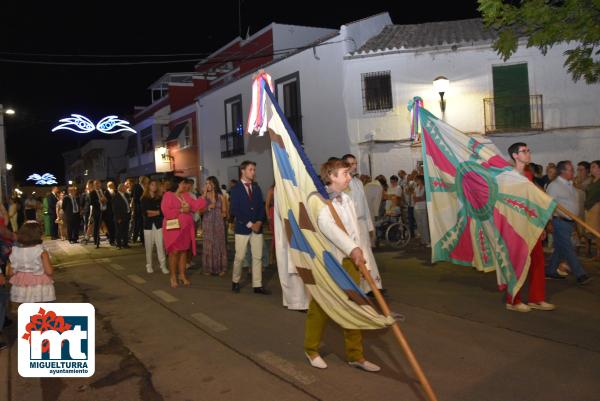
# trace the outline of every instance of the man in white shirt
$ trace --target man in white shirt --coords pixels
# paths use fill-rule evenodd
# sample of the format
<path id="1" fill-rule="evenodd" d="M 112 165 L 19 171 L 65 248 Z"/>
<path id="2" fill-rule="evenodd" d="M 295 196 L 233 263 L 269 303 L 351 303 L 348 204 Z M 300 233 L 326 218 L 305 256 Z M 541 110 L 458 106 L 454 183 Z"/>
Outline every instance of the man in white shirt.
<path id="1" fill-rule="evenodd" d="M 342 160 L 334 159 L 324 164 L 321 169 L 321 177 L 326 185 L 335 210 L 343 224 L 345 231 L 336 224 L 333 216 L 328 207 L 323 207 L 318 216 L 317 223 L 322 233 L 334 246 L 333 252 L 334 256 L 342 265 L 354 282 L 358 284 L 360 274 L 356 266 L 365 262 L 364 251 L 361 245 L 359 225 L 353 201 L 344 191 L 348 186 L 352 178 L 349 172 L 350 168 L 349 164 Z M 329 318 L 317 302 L 313 298 L 309 306 L 305 328 L 304 351 L 312 367 L 323 369 L 327 368 L 327 364 L 319 354 L 319 348 L 323 331 Z M 371 372 L 379 371 L 380 367 L 366 360 L 363 355 L 362 332 L 358 330 L 352 330 L 344 329 L 344 342 L 347 360 L 350 366 L 356 367 Z"/>
<path id="2" fill-rule="evenodd" d="M 372 276 L 378 288 L 382 290 L 382 282 L 374 256 L 371 247 L 371 236 L 374 230 L 374 226 L 369 209 L 369 206 L 367 202 L 363 184 L 357 176 L 357 161 L 353 154 L 345 154 L 342 158 L 345 162 L 349 164 L 349 174 L 353 177 L 348 186 L 350 190 L 348 193 L 354 204 L 360 232 L 361 243 L 359 245 L 363 251 Z M 368 283 L 363 279 L 361 279 L 361 288 L 369 294 L 370 290 Z"/>
<path id="3" fill-rule="evenodd" d="M 571 237 L 575 226 L 575 221 L 557 209 L 552 219 L 554 242 L 554 250 L 550 262 L 546 268 L 546 277 L 555 279 L 564 278 L 556 273 L 559 264 L 561 260 L 566 260 L 577 279 L 578 284 L 586 284 L 591 281 L 577 257 L 575 249 L 571 241 Z M 577 191 L 572 182 L 574 171 L 571 161 L 560 161 L 557 166 L 559 176 L 548 185 L 547 189 L 547 193 L 555 199 L 557 203 L 562 206 L 574 215 L 579 215 L 580 209 Z"/>

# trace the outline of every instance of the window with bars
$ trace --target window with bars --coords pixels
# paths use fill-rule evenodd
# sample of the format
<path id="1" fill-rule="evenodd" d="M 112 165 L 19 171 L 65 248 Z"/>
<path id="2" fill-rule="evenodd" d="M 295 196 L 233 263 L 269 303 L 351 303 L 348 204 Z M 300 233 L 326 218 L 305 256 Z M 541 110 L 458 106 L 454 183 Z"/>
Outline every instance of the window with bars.
<path id="1" fill-rule="evenodd" d="M 393 109 L 393 102 L 391 84 L 391 71 L 381 71 L 379 72 L 365 73 L 361 75 L 362 79 L 362 86 L 363 108 L 364 112 L 370 112 L 387 111 Z"/>

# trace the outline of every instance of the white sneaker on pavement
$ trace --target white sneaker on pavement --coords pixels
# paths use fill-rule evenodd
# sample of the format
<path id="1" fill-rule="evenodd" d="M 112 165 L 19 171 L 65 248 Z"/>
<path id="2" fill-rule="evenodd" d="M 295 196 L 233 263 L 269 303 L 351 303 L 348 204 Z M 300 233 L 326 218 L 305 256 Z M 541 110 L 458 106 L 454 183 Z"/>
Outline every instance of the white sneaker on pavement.
<path id="1" fill-rule="evenodd" d="M 551 311 L 555 309 L 556 309 L 555 305 L 544 301 L 537 303 L 528 303 L 528 306 L 532 309 L 540 310 L 545 311 Z"/>
<path id="2" fill-rule="evenodd" d="M 317 355 L 317 356 L 313 358 L 305 352 L 305 354 L 311 365 L 313 367 L 320 369 L 326 369 L 327 365 L 320 355 Z"/>
<path id="3" fill-rule="evenodd" d="M 362 361 L 364 362 L 353 361 L 355 362 L 347 362 L 350 366 L 358 368 L 368 372 L 377 372 L 381 370 L 381 368 L 377 365 L 366 360 Z"/>
<path id="4" fill-rule="evenodd" d="M 519 312 L 523 312 L 523 313 L 532 311 L 531 310 L 531 308 L 527 305 L 523 303 L 519 303 L 515 304 L 506 304 L 506 309 L 509 310 Z"/>
<path id="5" fill-rule="evenodd" d="M 151 274 L 152 272 L 153 274 L 153 268 L 149 266 L 147 266 L 146 269 L 147 273 Z"/>
<path id="6" fill-rule="evenodd" d="M 169 274 L 169 270 L 165 267 L 161 267 L 161 270 L 163 274 Z"/>

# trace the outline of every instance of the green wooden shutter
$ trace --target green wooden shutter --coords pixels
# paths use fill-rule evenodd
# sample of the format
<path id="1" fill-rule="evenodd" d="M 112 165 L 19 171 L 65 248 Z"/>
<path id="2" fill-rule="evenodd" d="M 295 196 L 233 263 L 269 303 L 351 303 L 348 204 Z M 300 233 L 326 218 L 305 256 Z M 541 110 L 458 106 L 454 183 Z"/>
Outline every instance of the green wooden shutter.
<path id="1" fill-rule="evenodd" d="M 495 118 L 495 124 L 496 130 L 523 129 L 529 129 L 531 125 L 528 70 L 527 64 L 518 64 L 506 66 L 493 66 L 493 73 L 494 104 Z"/>

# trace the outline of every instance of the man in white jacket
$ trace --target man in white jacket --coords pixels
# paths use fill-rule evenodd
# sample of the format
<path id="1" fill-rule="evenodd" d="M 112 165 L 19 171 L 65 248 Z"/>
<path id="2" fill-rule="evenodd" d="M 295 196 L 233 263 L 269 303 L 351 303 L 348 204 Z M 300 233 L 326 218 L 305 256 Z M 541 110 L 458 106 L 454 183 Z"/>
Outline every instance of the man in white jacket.
<path id="1" fill-rule="evenodd" d="M 334 245 L 333 254 L 357 285 L 361 277 L 357 265 L 365 263 L 364 255 L 361 244 L 361 232 L 358 227 L 358 221 L 352 200 L 348 195 L 343 192 L 347 187 L 352 178 L 349 173 L 349 165 L 342 160 L 336 159 L 327 162 L 321 168 L 321 177 L 327 186 L 334 209 L 342 221 L 345 231 L 337 225 L 331 212 L 327 206 L 320 210 L 317 221 L 318 227 L 325 237 Z M 309 306 L 306 323 L 304 345 L 305 353 L 311 365 L 316 368 L 325 369 L 327 365 L 320 355 L 318 351 L 323 331 L 329 318 L 316 301 L 312 299 Z M 366 371 L 373 372 L 379 371 L 380 367 L 366 360 L 363 355 L 362 334 L 360 330 L 352 330 L 344 329 L 344 340 L 347 360 L 350 366 L 356 367 Z"/>
<path id="2" fill-rule="evenodd" d="M 349 194 L 353 202 L 358 221 L 357 225 L 361 235 L 359 245 L 363 251 L 373 279 L 379 289 L 382 289 L 382 282 L 374 256 L 371 247 L 371 235 L 374 230 L 374 227 L 365 193 L 363 184 L 356 175 L 357 171 L 357 161 L 354 155 L 350 154 L 346 154 L 342 158 L 349 166 L 349 174 L 353 177 L 349 184 Z M 361 278 L 360 286 L 368 294 L 371 290 L 365 279 Z"/>

